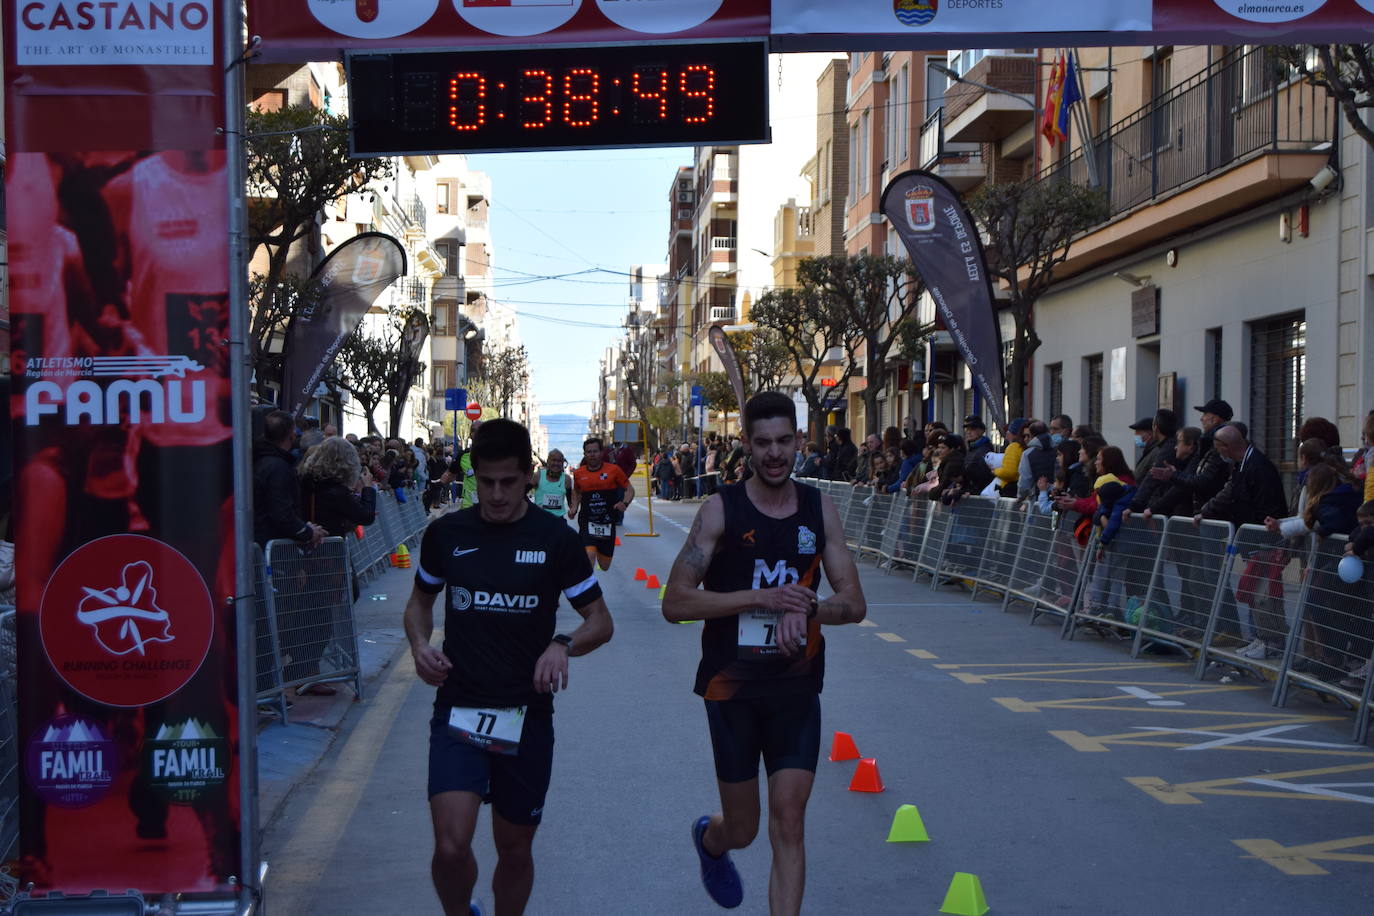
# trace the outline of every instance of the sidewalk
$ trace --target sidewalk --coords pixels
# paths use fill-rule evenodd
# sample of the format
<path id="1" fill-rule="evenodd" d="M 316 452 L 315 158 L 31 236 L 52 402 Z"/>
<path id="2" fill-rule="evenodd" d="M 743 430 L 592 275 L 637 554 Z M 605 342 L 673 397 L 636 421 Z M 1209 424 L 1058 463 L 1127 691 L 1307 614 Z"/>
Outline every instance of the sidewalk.
<path id="1" fill-rule="evenodd" d="M 305 780 L 329 750 L 344 719 L 356 701 L 351 682 L 337 684 L 338 693 L 333 697 L 297 696 L 293 690 L 287 692 L 291 705 L 285 727 L 269 716 L 259 716 L 258 748 L 260 829 L 266 830 L 280 811 L 295 787 Z M 415 571 L 391 568 L 364 588 L 354 609 L 358 636 L 365 699 L 370 695 L 372 686 L 398 657 L 405 643 L 402 616 Z"/>

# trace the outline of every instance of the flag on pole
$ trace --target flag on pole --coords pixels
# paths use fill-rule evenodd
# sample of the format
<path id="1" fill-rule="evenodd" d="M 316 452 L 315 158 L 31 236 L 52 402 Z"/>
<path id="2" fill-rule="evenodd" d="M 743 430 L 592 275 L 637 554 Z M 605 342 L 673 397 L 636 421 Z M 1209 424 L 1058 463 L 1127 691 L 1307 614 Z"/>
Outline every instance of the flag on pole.
<path id="1" fill-rule="evenodd" d="M 1074 104 L 1082 101 L 1082 96 L 1079 90 L 1079 81 L 1077 69 L 1075 65 L 1073 51 L 1069 50 L 1065 58 L 1065 67 L 1061 90 L 1061 99 L 1057 122 L 1058 132 L 1063 139 L 1067 140 L 1069 135 L 1069 126 L 1071 115 L 1070 108 Z"/>
<path id="2" fill-rule="evenodd" d="M 1067 125 L 1067 108 L 1064 97 L 1066 69 L 1065 59 L 1062 54 L 1055 60 L 1048 83 L 1040 132 L 1051 145 L 1063 140 L 1067 140 L 1067 131 L 1061 127 L 1061 117 L 1065 128 Z"/>

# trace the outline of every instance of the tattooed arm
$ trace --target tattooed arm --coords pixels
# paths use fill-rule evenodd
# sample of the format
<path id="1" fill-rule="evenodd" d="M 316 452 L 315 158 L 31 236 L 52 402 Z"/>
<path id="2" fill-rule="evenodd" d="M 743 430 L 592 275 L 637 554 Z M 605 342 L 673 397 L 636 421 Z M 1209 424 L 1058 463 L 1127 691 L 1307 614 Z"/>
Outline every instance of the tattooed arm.
<path id="1" fill-rule="evenodd" d="M 815 595 L 811 590 L 794 583 L 778 588 L 746 589 L 729 592 L 714 592 L 700 588 L 724 532 L 724 512 L 720 497 L 714 494 L 700 508 L 684 545 L 675 561 L 667 583 L 662 609 L 665 619 L 674 622 L 732 616 L 751 609 L 791 610 L 806 613 L 810 608 Z"/>
<path id="2" fill-rule="evenodd" d="M 866 617 L 866 604 L 856 566 L 845 542 L 842 524 L 835 505 L 828 495 L 821 494 L 826 542 L 822 557 L 824 572 L 835 594 L 819 603 L 817 618 L 821 624 L 836 624 L 857 623 Z"/>

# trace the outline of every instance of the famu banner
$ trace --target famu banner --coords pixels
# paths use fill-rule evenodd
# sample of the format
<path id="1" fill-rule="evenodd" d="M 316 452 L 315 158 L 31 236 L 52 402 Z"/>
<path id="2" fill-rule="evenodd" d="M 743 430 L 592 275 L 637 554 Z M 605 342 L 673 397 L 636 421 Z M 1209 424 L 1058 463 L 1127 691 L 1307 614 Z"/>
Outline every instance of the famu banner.
<path id="1" fill-rule="evenodd" d="M 18 649 L 21 884 L 33 883 L 35 893 L 135 889 L 146 894 L 230 891 L 229 877 L 245 875 L 240 852 L 235 621 L 227 599 L 235 593 L 228 342 L 228 181 L 220 127 L 224 124 L 222 32 L 214 3 L 190 1 L 68 3 L 10 0 L 5 5 L 6 202 L 9 254 Z"/>
<path id="2" fill-rule="evenodd" d="M 1005 427 L 1005 401 L 1000 337 L 992 290 L 978 231 L 955 191 L 940 178 L 923 171 L 907 171 L 894 178 L 883 191 L 881 210 L 902 240 L 937 307 L 943 326 L 952 336 L 982 398 L 985 415 L 999 428 Z"/>

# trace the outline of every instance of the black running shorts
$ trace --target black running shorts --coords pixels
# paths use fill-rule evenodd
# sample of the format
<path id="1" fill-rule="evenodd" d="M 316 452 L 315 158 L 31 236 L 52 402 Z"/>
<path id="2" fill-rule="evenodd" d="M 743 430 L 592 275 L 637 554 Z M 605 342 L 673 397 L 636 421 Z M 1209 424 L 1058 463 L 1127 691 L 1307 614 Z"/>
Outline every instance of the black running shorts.
<path id="1" fill-rule="evenodd" d="M 820 745 L 820 697 L 814 693 L 799 694 L 742 699 L 704 700 L 712 742 L 717 777 L 721 782 L 736 783 L 757 779 L 760 755 L 769 776 L 782 769 L 792 768 L 816 771 Z"/>
<path id="2" fill-rule="evenodd" d="M 518 752 L 514 755 L 505 755 L 484 750 L 461 740 L 451 733 L 448 724 L 449 706 L 439 705 L 432 720 L 429 754 L 428 797 L 449 791 L 465 791 L 477 794 L 508 822 L 533 827 L 541 822 L 546 793 L 550 782 L 554 737 L 551 711 L 527 710 Z"/>
<path id="3" fill-rule="evenodd" d="M 613 557 L 615 547 L 616 527 L 611 525 L 611 537 L 599 537 L 591 535 L 587 527 L 583 526 L 580 531 L 584 546 L 595 548 L 598 554 L 608 558 Z"/>

